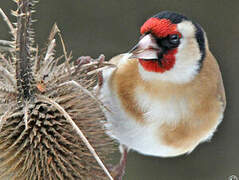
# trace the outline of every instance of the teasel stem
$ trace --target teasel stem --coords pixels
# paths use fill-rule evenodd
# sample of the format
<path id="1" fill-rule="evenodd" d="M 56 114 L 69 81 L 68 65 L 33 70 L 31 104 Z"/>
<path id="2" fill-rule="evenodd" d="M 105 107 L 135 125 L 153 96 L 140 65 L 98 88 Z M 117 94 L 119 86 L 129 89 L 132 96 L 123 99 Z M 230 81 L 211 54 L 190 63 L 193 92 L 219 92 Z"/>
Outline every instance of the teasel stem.
<path id="1" fill-rule="evenodd" d="M 17 12 L 17 22 L 16 43 L 16 75 L 17 83 L 18 97 L 18 101 L 19 103 L 24 102 L 31 100 L 34 98 L 34 90 L 33 85 L 34 81 L 32 73 L 31 64 L 31 50 L 30 52 L 31 44 L 31 22 L 32 24 L 31 15 L 32 11 L 31 10 L 31 6 L 34 4 L 29 0 L 18 0 L 17 3 L 18 7 Z"/>

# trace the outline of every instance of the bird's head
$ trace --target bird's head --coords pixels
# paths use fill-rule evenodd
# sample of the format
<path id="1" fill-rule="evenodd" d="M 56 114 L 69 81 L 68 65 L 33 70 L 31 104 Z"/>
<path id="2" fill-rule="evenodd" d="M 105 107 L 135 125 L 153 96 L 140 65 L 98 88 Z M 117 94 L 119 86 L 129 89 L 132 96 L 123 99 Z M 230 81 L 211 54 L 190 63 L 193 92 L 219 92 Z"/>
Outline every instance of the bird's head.
<path id="1" fill-rule="evenodd" d="M 184 16 L 173 12 L 164 11 L 152 17 L 147 20 L 142 26 L 140 30 L 141 35 L 142 35 L 138 43 L 130 52 L 134 57 L 139 59 L 139 68 L 140 72 L 144 79 L 150 79 L 154 78 L 169 81 L 181 83 L 187 82 L 193 79 L 193 78 L 199 71 L 201 67 L 202 62 L 205 57 L 206 41 L 206 37 L 204 32 L 200 25 L 194 23 Z"/>

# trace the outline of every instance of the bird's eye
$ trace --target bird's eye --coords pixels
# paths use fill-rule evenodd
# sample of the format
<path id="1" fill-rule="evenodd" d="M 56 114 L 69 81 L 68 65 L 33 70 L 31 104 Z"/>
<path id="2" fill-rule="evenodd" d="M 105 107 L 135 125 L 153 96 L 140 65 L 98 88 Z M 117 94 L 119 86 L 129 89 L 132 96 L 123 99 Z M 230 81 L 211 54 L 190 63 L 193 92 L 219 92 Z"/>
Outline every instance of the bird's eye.
<path id="1" fill-rule="evenodd" d="M 169 42 L 174 45 L 178 45 L 180 41 L 180 38 L 178 34 L 172 34 L 174 35 L 169 35 L 168 39 L 169 37 Z"/>

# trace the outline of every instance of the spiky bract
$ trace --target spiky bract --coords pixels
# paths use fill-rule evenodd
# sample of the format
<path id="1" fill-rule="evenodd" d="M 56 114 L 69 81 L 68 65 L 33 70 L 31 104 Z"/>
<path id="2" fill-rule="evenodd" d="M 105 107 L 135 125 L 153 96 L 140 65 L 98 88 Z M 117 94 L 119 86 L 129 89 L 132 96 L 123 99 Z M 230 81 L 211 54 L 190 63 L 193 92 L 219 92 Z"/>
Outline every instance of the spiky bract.
<path id="1" fill-rule="evenodd" d="M 62 57 L 54 58 L 55 36 L 57 33 L 63 41 L 59 30 L 55 24 L 48 39 L 48 44 L 47 48 L 39 53 L 38 48 L 34 47 L 31 25 L 32 22 L 31 17 L 33 2 L 29 0 L 17 0 L 18 9 L 12 13 L 17 17 L 17 22 L 16 26 L 12 25 L 0 8 L 2 14 L 10 29 L 13 37 L 13 41 L 0 41 L 0 116 L 0 179 L 27 179 L 31 180 L 38 179 L 87 179 L 106 179 L 105 173 L 97 163 L 89 148 L 71 125 L 75 123 L 85 136 L 98 154 L 101 159 L 105 160 L 107 155 L 112 149 L 112 140 L 106 136 L 103 127 L 104 117 L 100 107 L 100 103 L 90 92 L 95 84 L 96 74 L 89 75 L 88 72 L 98 68 L 97 62 L 89 63 L 81 65 L 71 62 L 71 54 L 68 56 L 64 44 L 63 45 L 65 62 L 60 63 Z"/>

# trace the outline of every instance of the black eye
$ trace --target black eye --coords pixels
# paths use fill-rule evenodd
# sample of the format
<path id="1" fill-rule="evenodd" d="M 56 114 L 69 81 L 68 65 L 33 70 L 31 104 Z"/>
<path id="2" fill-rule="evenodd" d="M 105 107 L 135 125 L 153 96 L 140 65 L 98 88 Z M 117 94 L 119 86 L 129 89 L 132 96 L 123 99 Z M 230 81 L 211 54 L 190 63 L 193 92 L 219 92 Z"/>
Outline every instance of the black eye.
<path id="1" fill-rule="evenodd" d="M 168 38 L 170 43 L 174 45 L 178 45 L 180 41 L 180 38 L 178 34 L 172 34 L 174 35 L 169 35 L 169 37 Z"/>

